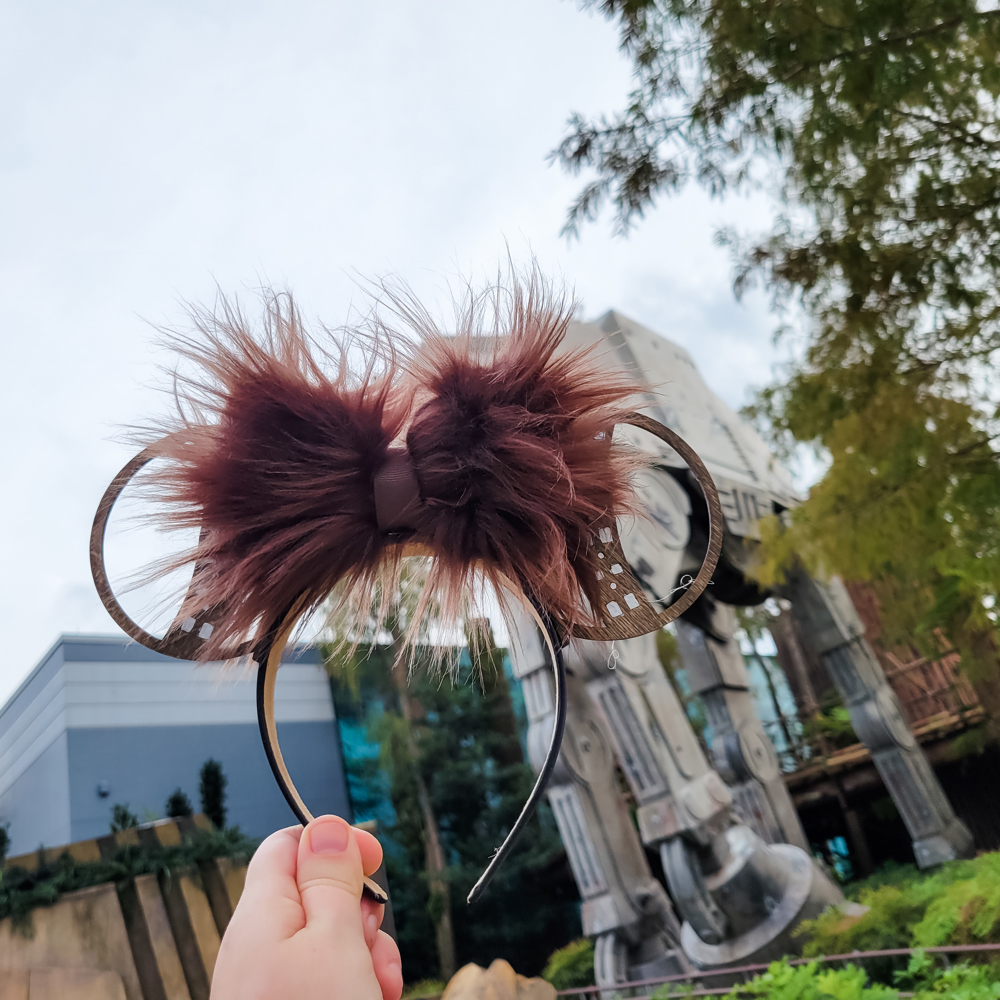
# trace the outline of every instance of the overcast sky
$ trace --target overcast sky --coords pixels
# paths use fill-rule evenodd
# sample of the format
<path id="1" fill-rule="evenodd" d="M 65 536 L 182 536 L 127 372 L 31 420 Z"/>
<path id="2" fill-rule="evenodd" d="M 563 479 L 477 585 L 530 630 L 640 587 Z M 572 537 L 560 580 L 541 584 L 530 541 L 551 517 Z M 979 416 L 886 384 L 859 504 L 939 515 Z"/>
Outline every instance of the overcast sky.
<path id="1" fill-rule="evenodd" d="M 761 228 L 770 209 L 762 200 L 711 201 L 695 188 L 665 200 L 629 240 L 613 239 L 609 217 L 586 229 L 578 244 L 558 237 L 565 209 L 580 183 L 545 163 L 572 109 L 592 113 L 618 108 L 630 83 L 613 26 L 569 0 L 534 0 L 347 3 L 342 0 L 128 0 L 13 0 L 0 6 L 0 284 L 4 369 L 0 408 L 5 429 L 0 596 L 5 655 L 0 664 L 0 701 L 5 699 L 62 631 L 115 631 L 95 594 L 87 562 L 88 534 L 97 500 L 131 450 L 116 438 L 119 428 L 160 410 L 164 403 L 151 388 L 160 362 L 151 325 L 182 320 L 181 300 L 211 302 L 216 284 L 230 293 L 267 281 L 292 288 L 306 314 L 337 326 L 361 299 L 356 279 L 395 273 L 432 301 L 441 296 L 446 277 L 493 271 L 507 244 L 522 263 L 535 254 L 546 270 L 574 285 L 589 319 L 613 307 L 686 346 L 709 384 L 733 407 L 745 402 L 749 385 L 767 382 L 776 355 L 769 338 L 775 324 L 762 294 L 734 302 L 727 253 L 712 244 L 720 225 Z"/>

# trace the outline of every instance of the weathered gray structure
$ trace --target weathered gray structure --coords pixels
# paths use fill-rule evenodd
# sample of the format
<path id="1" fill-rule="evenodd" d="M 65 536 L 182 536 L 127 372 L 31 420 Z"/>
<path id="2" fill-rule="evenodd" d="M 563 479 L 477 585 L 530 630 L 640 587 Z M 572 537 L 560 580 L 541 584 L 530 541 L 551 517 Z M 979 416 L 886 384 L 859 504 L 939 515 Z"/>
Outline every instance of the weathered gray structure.
<path id="1" fill-rule="evenodd" d="M 697 627 L 681 620 L 677 626 L 677 640 L 692 692 L 701 696 L 712 728 L 714 766 L 732 790 L 738 815 L 766 842 L 791 844 L 808 851 L 809 845 L 781 775 L 777 755 L 758 718 L 750 691 L 750 682 L 743 656 L 734 637 L 735 615 L 729 607 L 718 603 L 712 611 L 712 626 L 717 636 L 725 637 L 725 642 L 720 642 Z"/>
<path id="2" fill-rule="evenodd" d="M 927 759 L 906 722 L 897 697 L 887 681 L 883 670 L 864 634 L 864 628 L 842 582 L 836 578 L 825 584 L 800 571 L 790 575 L 782 594 L 791 601 L 801 624 L 803 637 L 821 659 L 847 709 L 855 732 L 871 753 L 872 760 L 901 815 L 912 838 L 914 854 L 920 867 L 928 867 L 959 857 L 970 856 L 974 849 L 972 836 L 965 824 L 956 817 Z"/>
<path id="3" fill-rule="evenodd" d="M 610 646 L 580 642 L 569 649 L 570 713 L 562 758 L 549 795 L 583 900 L 584 932 L 596 939 L 596 977 L 601 986 L 682 968 L 689 962 L 712 967 L 792 952 L 791 931 L 842 895 L 807 853 L 808 844 L 751 699 L 745 666 L 733 635 L 735 619 L 727 605 L 758 604 L 765 596 L 743 573 L 762 515 L 784 510 L 798 502 L 789 478 L 757 435 L 706 388 L 685 350 L 611 311 L 596 323 L 571 325 L 571 346 L 593 346 L 608 368 L 630 374 L 643 392 L 646 412 L 681 435 L 701 456 L 720 490 L 726 523 L 723 557 L 712 586 L 677 632 L 687 674 L 706 704 L 715 733 L 711 768 L 660 665 L 651 635 Z M 785 589 L 803 633 L 822 657 L 910 830 L 921 865 L 966 855 L 972 840 L 954 813 L 904 720 L 840 583 L 820 584 L 801 573 Z M 697 570 L 706 546 L 704 502 L 678 454 L 658 440 L 629 427 L 627 436 L 655 460 L 639 487 L 649 517 L 620 527 L 624 552 L 652 602 L 666 602 Z M 526 623 L 512 643 L 512 661 L 525 686 L 531 763 L 540 765 L 552 726 L 553 692 L 541 648 Z M 635 796 L 640 840 L 659 850 L 669 888 L 684 924 L 679 932 L 668 897 L 653 876 L 614 782 L 614 754 Z"/>

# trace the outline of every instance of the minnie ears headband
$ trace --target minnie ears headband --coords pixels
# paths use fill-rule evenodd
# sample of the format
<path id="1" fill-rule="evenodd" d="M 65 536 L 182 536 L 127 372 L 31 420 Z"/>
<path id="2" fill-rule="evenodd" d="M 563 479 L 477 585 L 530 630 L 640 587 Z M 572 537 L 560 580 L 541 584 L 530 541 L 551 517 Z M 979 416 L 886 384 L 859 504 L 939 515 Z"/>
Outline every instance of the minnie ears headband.
<path id="1" fill-rule="evenodd" d="M 415 642 L 422 618 L 456 622 L 477 578 L 493 585 L 507 614 L 519 603 L 534 619 L 546 641 L 555 679 L 555 724 L 545 762 L 521 814 L 468 899 L 477 899 L 533 814 L 557 760 L 566 719 L 566 684 L 561 649 L 572 638 L 605 641 L 630 638 L 661 629 L 689 608 L 711 580 L 722 545 L 722 512 L 712 478 L 694 451 L 667 427 L 627 407 L 636 386 L 601 369 L 588 352 L 559 351 L 571 314 L 546 303 L 533 286 L 526 296 L 515 288 L 502 337 L 446 336 L 422 329 L 418 351 L 408 356 L 370 341 L 368 371 L 353 377 L 342 347 L 332 354 L 306 336 L 293 305 L 278 298 L 269 303 L 264 334 L 251 334 L 235 311 L 199 319 L 200 337 L 175 341 L 204 377 L 185 380 L 180 417 L 119 472 L 101 499 L 91 533 L 91 568 L 101 600 L 117 624 L 134 640 L 164 655 L 202 661 L 251 657 L 257 662 L 257 718 L 267 759 L 287 803 L 303 825 L 312 819 L 283 762 L 275 725 L 274 692 L 277 669 L 295 625 L 326 602 L 355 613 L 353 633 L 387 612 L 384 595 L 396 593 L 403 555 L 432 556 L 408 636 Z M 630 481 L 644 461 L 611 435 L 617 424 L 633 425 L 663 440 L 687 462 L 706 499 L 711 527 L 707 553 L 695 581 L 666 609 L 651 603 L 623 555 L 615 520 L 639 508 Z M 116 500 L 140 471 L 162 527 L 199 527 L 196 548 L 149 574 L 156 577 L 188 564 L 194 571 L 179 612 L 163 638 L 147 633 L 124 612 L 109 583 L 103 553 L 107 522 Z M 388 897 L 368 879 L 364 891 L 382 903 Z"/>

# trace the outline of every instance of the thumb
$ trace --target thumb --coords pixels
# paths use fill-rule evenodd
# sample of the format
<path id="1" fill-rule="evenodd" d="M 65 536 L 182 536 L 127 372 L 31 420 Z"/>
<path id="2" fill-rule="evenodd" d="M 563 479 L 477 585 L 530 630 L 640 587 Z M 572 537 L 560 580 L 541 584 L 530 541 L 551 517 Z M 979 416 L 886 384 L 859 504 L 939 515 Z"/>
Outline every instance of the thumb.
<path id="1" fill-rule="evenodd" d="M 335 927 L 339 936 L 350 936 L 355 933 L 363 940 L 361 901 L 363 882 L 363 866 L 355 831 L 343 818 L 328 815 L 313 820 L 304 830 L 298 847 L 297 883 L 308 927 L 314 924 Z"/>

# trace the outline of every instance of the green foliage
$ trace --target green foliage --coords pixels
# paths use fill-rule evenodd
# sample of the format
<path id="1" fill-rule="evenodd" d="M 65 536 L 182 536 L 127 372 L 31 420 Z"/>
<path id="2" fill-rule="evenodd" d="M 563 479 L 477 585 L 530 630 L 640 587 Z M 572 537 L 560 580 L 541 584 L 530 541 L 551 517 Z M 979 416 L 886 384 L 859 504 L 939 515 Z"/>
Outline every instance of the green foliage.
<path id="1" fill-rule="evenodd" d="M 822 968 L 816 963 L 794 966 L 783 961 L 772 963 L 767 972 L 756 977 L 749 983 L 737 986 L 727 996 L 727 1000 L 740 1000 L 751 997 L 760 997 L 769 1000 L 897 1000 L 898 994 L 896 990 L 878 984 L 868 985 L 865 970 L 849 965 L 843 968 Z"/>
<path id="2" fill-rule="evenodd" d="M 224 829 L 226 821 L 226 810 L 225 806 L 227 779 L 219 762 L 210 758 L 203 764 L 200 774 L 200 784 L 199 788 L 202 812 L 208 817 L 217 829 Z"/>
<path id="3" fill-rule="evenodd" d="M 843 967 L 825 966 L 817 962 L 795 965 L 783 960 L 771 964 L 767 971 L 745 984 L 736 985 L 723 1000 L 748 1000 L 755 997 L 770 1000 L 898 1000 L 900 994 L 896 988 L 873 981 L 865 970 L 850 964 Z M 963 964 L 943 968 L 920 951 L 912 956 L 907 968 L 896 975 L 896 986 L 909 990 L 915 1000 L 995 1000 L 1000 997 L 1000 986 L 996 970 L 988 966 Z M 672 984 L 664 984 L 653 993 L 653 1000 L 666 1000 L 686 993 Z"/>
<path id="4" fill-rule="evenodd" d="M 683 666 L 676 635 L 662 627 L 655 635 L 657 653 L 659 661 L 668 675 L 672 679 L 675 671 Z"/>
<path id="5" fill-rule="evenodd" d="M 844 889 L 847 898 L 853 901 L 859 901 L 862 894 L 873 891 L 887 885 L 903 886 L 924 877 L 914 863 L 902 863 L 894 861 L 887 861 L 868 877 L 854 881 Z"/>
<path id="6" fill-rule="evenodd" d="M 39 866 L 32 872 L 16 866 L 5 868 L 0 879 L 0 920 L 10 916 L 14 925 L 21 933 L 30 936 L 32 929 L 30 914 L 35 907 L 52 905 L 65 893 L 109 882 L 121 883 L 139 875 L 193 869 L 199 861 L 225 857 L 240 863 L 248 861 L 257 844 L 235 828 L 227 830 L 198 831 L 178 845 L 167 847 L 161 846 L 131 845 L 120 848 L 112 859 L 93 862 L 83 862 L 73 859 L 67 852 L 56 858 L 49 858 L 44 851 L 40 851 Z"/>
<path id="7" fill-rule="evenodd" d="M 1000 998 L 1000 983 L 996 979 L 993 971 L 982 966 L 972 966 L 963 964 L 948 969 L 941 973 L 925 988 L 914 994 L 917 1000 L 988 1000 Z"/>
<path id="8" fill-rule="evenodd" d="M 945 944 L 973 944 L 1000 940 L 1000 853 L 991 853 L 976 859 L 974 877 L 959 879 L 943 887 L 941 892 L 934 897 L 927 908 L 922 919 L 913 929 L 913 942 L 921 946 L 935 946 Z"/>
<path id="9" fill-rule="evenodd" d="M 949 1000 L 986 1000 L 1000 997 L 1000 986 L 995 969 L 987 966 L 962 964 L 943 969 L 922 951 L 913 953 L 906 971 L 897 976 L 898 983 L 913 990 L 917 1000 L 931 1000 L 945 998 Z"/>
<path id="10" fill-rule="evenodd" d="M 166 804 L 166 816 L 173 818 L 193 816 L 193 806 L 188 796 L 178 787 L 169 797 Z"/>
<path id="11" fill-rule="evenodd" d="M 412 983 L 404 987 L 401 1000 L 416 1000 L 420 998 L 437 996 L 443 993 L 447 984 L 443 980 L 435 979 L 424 979 Z"/>
<path id="12" fill-rule="evenodd" d="M 428 723 L 419 730 L 420 766 L 449 861 L 448 876 L 451 890 L 453 914 L 463 914 L 467 895 L 520 812 L 535 778 L 525 762 L 503 764 L 501 760 L 510 759 L 510 737 L 497 731 L 500 691 L 478 689 L 467 672 L 454 687 L 425 676 L 410 684 Z M 527 972 L 539 969 L 556 936 L 557 942 L 575 922 L 569 885 L 554 885 L 549 870 L 565 857 L 551 815 L 546 811 L 533 821 L 516 850 L 476 907 L 475 918 L 455 921 L 455 941 L 460 966 L 470 960 L 485 965 L 496 956 L 505 957 Z M 520 759 L 520 746 L 514 736 L 515 748 Z"/>
<path id="13" fill-rule="evenodd" d="M 589 938 L 582 938 L 571 942 L 551 954 L 541 975 L 548 982 L 558 990 L 570 989 L 591 986 L 594 982 L 594 944 Z"/>
<path id="14" fill-rule="evenodd" d="M 844 891 L 848 899 L 858 902 L 865 893 L 873 892 L 885 885 L 905 886 L 926 877 L 914 863 L 904 864 L 898 861 L 888 861 L 866 878 L 857 880 L 846 887 Z"/>
<path id="15" fill-rule="evenodd" d="M 987 724 L 975 726 L 959 734 L 953 738 L 951 752 L 954 759 L 979 756 L 985 752 L 990 742 L 991 736 L 991 727 Z"/>
<path id="16" fill-rule="evenodd" d="M 112 818 L 110 824 L 110 832 L 114 833 L 139 826 L 139 820 L 136 814 L 130 811 L 127 803 L 115 803 L 112 809 Z"/>
<path id="17" fill-rule="evenodd" d="M 855 900 L 870 908 L 862 917 L 847 916 L 837 909 L 830 909 L 815 920 L 802 924 L 799 934 L 807 937 L 803 954 L 814 956 L 896 948 L 923 947 L 1000 941 L 1000 853 L 990 853 L 971 860 L 948 863 L 930 874 L 921 874 L 912 866 L 893 866 L 854 887 L 851 893 Z M 877 978 L 886 978 L 899 963 L 884 961 L 870 969 Z"/>
<path id="18" fill-rule="evenodd" d="M 780 446 L 809 443 L 831 458 L 829 470 L 804 505 L 764 530 L 765 583 L 798 557 L 817 568 L 875 584 L 891 640 L 916 636 L 930 653 L 942 632 L 959 651 L 974 680 L 996 681 L 996 611 L 1000 573 L 1000 468 L 995 444 L 1000 421 L 990 376 L 1000 344 L 1000 19 L 996 5 L 969 0 L 583 0 L 620 24 L 622 49 L 633 61 L 635 85 L 621 113 L 592 120 L 576 114 L 555 156 L 567 169 L 595 171 L 569 212 L 568 233 L 612 201 L 619 231 L 626 231 L 658 196 L 694 177 L 714 191 L 774 179 L 789 211 L 768 232 L 749 241 L 722 233 L 737 257 L 737 292 L 759 276 L 777 296 L 798 302 L 807 314 L 804 349 L 779 382 L 762 391 L 750 412 Z M 1000 715 L 1000 696 L 988 708 Z"/>
<path id="19" fill-rule="evenodd" d="M 859 918 L 845 915 L 838 909 L 829 909 L 813 921 L 803 922 L 798 934 L 809 937 L 802 952 L 809 957 L 827 954 L 844 954 L 855 950 L 866 951 L 909 947 L 912 937 L 912 930 L 922 917 L 929 903 L 930 897 L 912 886 L 887 885 L 871 892 L 861 892 L 859 902 L 869 907 L 869 912 Z"/>
<path id="20" fill-rule="evenodd" d="M 743 1000 L 754 997 L 770 1000 L 897 1000 L 899 994 L 895 988 L 868 981 L 865 971 L 852 965 L 841 968 L 824 967 L 816 963 L 794 966 L 785 961 L 773 963 L 767 971 L 750 982 L 737 986 L 726 996 L 726 1000 Z M 896 978 L 907 988 L 915 990 L 912 995 L 918 1000 L 987 1000 L 1000 997 L 1000 986 L 993 971 L 987 967 L 963 964 L 943 969 L 920 953 L 914 955 L 906 971 Z"/>
<path id="21" fill-rule="evenodd" d="M 843 748 L 859 742 L 850 719 L 848 710 L 842 706 L 835 706 L 803 721 L 803 733 L 807 741 L 811 741 L 821 738 L 836 748 Z"/>
<path id="22" fill-rule="evenodd" d="M 6 823 L 0 826 L 0 865 L 5 860 L 9 851 L 11 841 L 9 831 L 10 823 Z"/>
<path id="23" fill-rule="evenodd" d="M 579 931 L 575 892 L 551 813 L 543 807 L 488 890 L 474 908 L 467 908 L 465 897 L 516 818 L 534 782 L 530 767 L 524 762 L 516 726 L 511 727 L 512 690 L 487 663 L 480 673 L 465 655 L 454 683 L 417 666 L 407 690 L 415 717 L 408 723 L 401 715 L 392 675 L 392 648 L 360 647 L 352 663 L 331 671 L 338 720 L 353 742 L 359 722 L 365 725 L 370 742 L 378 745 L 378 759 L 348 762 L 349 787 L 355 812 L 375 813 L 382 795 L 392 806 L 378 813 L 401 953 L 408 978 L 435 978 L 438 968 L 433 918 L 438 915 L 442 902 L 431 895 L 427 882 L 423 815 L 417 795 L 417 773 L 423 777 L 446 857 L 458 966 L 473 961 L 485 966 L 498 957 L 507 958 L 519 971 L 530 975 L 541 969 L 549 953 Z M 413 736 L 419 751 L 416 761 L 409 752 Z"/>
<path id="24" fill-rule="evenodd" d="M 693 995 L 695 991 L 695 987 L 691 984 L 678 983 L 664 983 L 655 988 L 651 996 L 651 1000 L 682 1000 Z"/>
<path id="25" fill-rule="evenodd" d="M 883 382 L 858 411 L 841 415 L 822 435 L 833 460 L 829 470 L 804 504 L 779 519 L 769 518 L 761 525 L 766 561 L 759 574 L 766 583 L 781 578 L 782 567 L 802 557 L 813 570 L 827 567 L 851 579 L 870 580 L 880 600 L 887 644 L 916 641 L 927 656 L 940 656 L 940 629 L 962 653 L 963 664 L 975 681 L 995 670 L 994 613 L 990 608 L 1000 579 L 1000 475 L 988 433 L 979 427 L 973 405 L 936 396 L 915 387 Z"/>

